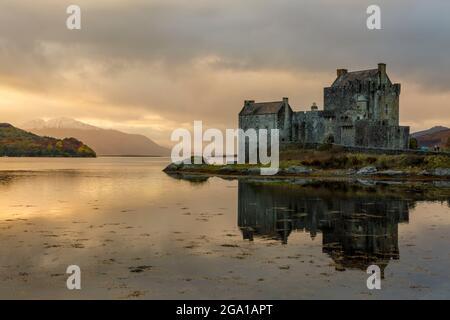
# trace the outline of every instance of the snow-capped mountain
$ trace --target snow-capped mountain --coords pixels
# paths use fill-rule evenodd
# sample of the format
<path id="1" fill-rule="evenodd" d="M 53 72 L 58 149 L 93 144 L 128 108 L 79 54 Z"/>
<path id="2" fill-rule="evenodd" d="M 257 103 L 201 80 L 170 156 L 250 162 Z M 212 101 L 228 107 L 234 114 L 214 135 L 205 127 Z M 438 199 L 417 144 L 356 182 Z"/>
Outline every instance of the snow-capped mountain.
<path id="1" fill-rule="evenodd" d="M 101 130 L 100 128 L 69 118 L 63 117 L 59 117 L 61 118 L 57 118 L 51 119 L 46 121 L 42 119 L 38 119 L 27 122 L 21 126 L 25 129 L 69 129 L 92 130 Z"/>

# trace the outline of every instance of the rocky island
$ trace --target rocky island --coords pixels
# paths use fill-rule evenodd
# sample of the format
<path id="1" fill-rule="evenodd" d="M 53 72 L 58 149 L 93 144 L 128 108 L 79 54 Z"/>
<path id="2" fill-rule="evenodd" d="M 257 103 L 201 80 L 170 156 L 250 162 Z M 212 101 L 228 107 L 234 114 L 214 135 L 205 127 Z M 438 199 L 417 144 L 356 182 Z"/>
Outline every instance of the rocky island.
<path id="1" fill-rule="evenodd" d="M 337 69 L 336 77 L 329 87 L 324 88 L 324 103 L 322 111 L 314 102 L 309 111 L 294 111 L 287 96 L 278 101 L 257 102 L 253 100 L 246 100 L 238 116 L 239 127 L 244 133 L 254 131 L 257 148 L 267 145 L 267 140 L 260 140 L 258 133 L 276 130 L 279 135 L 280 156 L 279 169 L 275 176 L 348 177 L 370 176 L 374 178 L 409 179 L 450 179 L 450 151 L 443 142 L 445 135 L 429 140 L 437 147 L 432 151 L 420 148 L 417 140 L 428 132 L 420 132 L 410 137 L 410 127 L 400 125 L 400 100 L 401 85 L 390 80 L 384 63 L 379 63 L 377 68 L 349 72 L 347 69 Z M 183 161 L 171 164 L 163 170 L 168 173 L 197 173 L 215 175 L 260 176 L 262 166 L 246 164 L 213 165 L 202 159 L 197 165 L 190 161 Z M 250 149 L 249 142 L 245 142 L 245 159 L 249 158 Z M 432 132 L 445 132 L 445 128 L 439 127 Z M 218 150 L 221 155 L 223 150 Z"/>
<path id="2" fill-rule="evenodd" d="M 307 149 L 287 150 L 280 152 L 280 167 L 278 172 L 274 177 L 287 177 L 304 176 L 321 178 L 326 177 L 361 177 L 403 179 L 413 179 L 426 180 L 431 178 L 450 179 L 450 154 L 446 153 L 402 153 L 394 155 L 350 152 L 339 146 L 323 146 L 318 149 Z M 192 158 L 185 161 L 170 164 L 163 170 L 167 173 L 175 174 L 181 173 L 215 175 L 220 176 L 226 175 L 231 176 L 259 176 L 261 166 L 254 164 L 240 164 L 232 163 L 221 165 L 210 164 L 206 159 L 202 159 L 201 164 L 195 164 Z"/>

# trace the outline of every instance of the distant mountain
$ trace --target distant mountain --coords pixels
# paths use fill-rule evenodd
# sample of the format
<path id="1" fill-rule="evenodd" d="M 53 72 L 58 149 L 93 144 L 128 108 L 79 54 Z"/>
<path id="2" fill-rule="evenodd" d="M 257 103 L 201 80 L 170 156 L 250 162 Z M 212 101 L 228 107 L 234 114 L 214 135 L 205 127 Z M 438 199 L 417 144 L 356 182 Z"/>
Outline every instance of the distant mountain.
<path id="1" fill-rule="evenodd" d="M 73 137 L 86 143 L 93 148 L 98 155 L 118 155 L 141 156 L 166 156 L 170 154 L 169 149 L 160 146 L 150 139 L 143 135 L 137 134 L 130 134 L 115 130 L 99 128 L 70 118 L 59 118 L 46 121 L 41 119 L 28 122 L 22 126 L 36 134 L 50 136 L 60 138 Z"/>
<path id="2" fill-rule="evenodd" d="M 40 119 L 33 120 L 25 123 L 22 127 L 29 129 L 70 129 L 93 130 L 101 130 L 101 129 L 91 125 L 83 123 L 79 121 L 69 118 L 62 117 L 60 118 L 51 119 L 47 121 Z"/>
<path id="3" fill-rule="evenodd" d="M 8 123 L 0 123 L 0 156 L 21 157 L 27 156 L 34 157 L 40 156 L 45 157 L 95 157 L 96 155 L 93 150 L 81 142 L 73 138 L 62 139 L 62 140 L 49 137 L 42 137 L 37 135 L 17 128 Z"/>
<path id="4" fill-rule="evenodd" d="M 429 147 L 431 148 L 435 146 L 445 147 L 447 142 L 450 137 L 450 128 L 439 126 L 435 126 L 435 127 L 422 131 L 414 133 L 411 136 L 417 139 L 419 146 L 424 147 Z"/>
<path id="5" fill-rule="evenodd" d="M 433 134 L 443 131 L 450 130 L 449 128 L 442 126 L 435 126 L 429 129 L 417 132 L 411 134 L 412 137 L 416 138 L 421 136 Z"/>

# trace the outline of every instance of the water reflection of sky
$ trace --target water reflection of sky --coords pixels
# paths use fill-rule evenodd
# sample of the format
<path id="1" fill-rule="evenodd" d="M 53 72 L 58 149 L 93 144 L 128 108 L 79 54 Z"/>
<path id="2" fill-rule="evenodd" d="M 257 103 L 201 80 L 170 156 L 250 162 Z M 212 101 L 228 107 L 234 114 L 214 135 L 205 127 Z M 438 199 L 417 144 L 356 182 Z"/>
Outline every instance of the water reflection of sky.
<path id="1" fill-rule="evenodd" d="M 54 159 L 23 159 L 17 163 L 0 159 L 0 179 L 0 279 L 2 283 L 1 298 L 12 294 L 17 297 L 71 297 L 144 298 L 313 298 L 361 298 L 374 297 L 395 298 L 448 297 L 450 257 L 449 252 L 450 211 L 443 191 L 397 189 L 329 184 L 298 185 L 262 184 L 256 182 L 193 177 L 173 178 L 161 172 L 167 160 L 145 158 L 98 158 L 61 161 Z M 78 293 L 68 293 L 64 288 L 65 266 L 78 263 L 84 271 L 85 289 Z M 365 286 L 365 267 L 372 263 L 379 263 L 384 269 L 383 291 L 370 293 Z M 144 272 L 132 272 L 136 266 L 149 266 Z"/>

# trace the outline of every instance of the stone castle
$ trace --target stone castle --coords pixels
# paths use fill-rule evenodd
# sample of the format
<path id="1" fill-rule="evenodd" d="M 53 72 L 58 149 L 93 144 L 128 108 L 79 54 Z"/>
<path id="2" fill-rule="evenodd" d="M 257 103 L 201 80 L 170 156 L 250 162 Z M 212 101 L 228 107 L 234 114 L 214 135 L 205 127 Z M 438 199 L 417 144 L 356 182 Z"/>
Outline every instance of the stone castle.
<path id="1" fill-rule="evenodd" d="M 301 145 L 331 143 L 352 147 L 395 149 L 399 150 L 408 148 L 409 142 L 409 127 L 399 125 L 399 100 L 401 85 L 392 83 L 386 72 L 386 64 L 380 63 L 376 69 L 349 72 L 345 69 L 338 69 L 336 79 L 330 87 L 324 88 L 324 107 L 321 111 L 314 102 L 310 111 L 293 112 L 287 97 L 275 102 L 256 102 L 252 100 L 246 100 L 244 106 L 239 114 L 239 128 L 244 130 L 251 129 L 279 129 L 280 139 L 280 144 L 294 144 Z"/>

